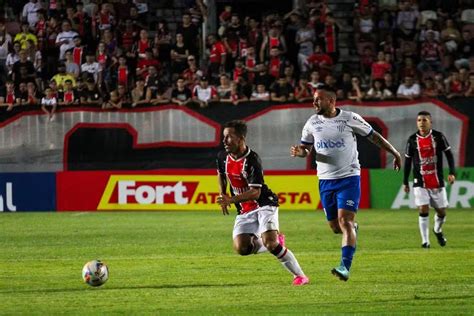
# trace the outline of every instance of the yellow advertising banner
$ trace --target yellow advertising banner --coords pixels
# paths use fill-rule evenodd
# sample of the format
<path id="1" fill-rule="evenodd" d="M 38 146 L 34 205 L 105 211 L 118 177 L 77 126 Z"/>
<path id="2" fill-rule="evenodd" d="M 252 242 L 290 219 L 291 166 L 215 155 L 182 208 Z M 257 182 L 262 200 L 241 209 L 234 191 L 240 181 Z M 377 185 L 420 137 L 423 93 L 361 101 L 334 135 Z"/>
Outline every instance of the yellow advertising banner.
<path id="1" fill-rule="evenodd" d="M 117 175 L 111 174 L 100 199 L 97 210 L 140 210 L 144 211 L 153 210 L 179 210 L 186 211 L 203 210 L 216 211 L 221 210 L 215 202 L 218 196 L 217 175 L 189 175 L 125 174 Z M 280 210 L 315 210 L 319 203 L 319 194 L 316 175 L 288 175 L 265 175 L 266 182 L 273 192 L 279 196 Z"/>

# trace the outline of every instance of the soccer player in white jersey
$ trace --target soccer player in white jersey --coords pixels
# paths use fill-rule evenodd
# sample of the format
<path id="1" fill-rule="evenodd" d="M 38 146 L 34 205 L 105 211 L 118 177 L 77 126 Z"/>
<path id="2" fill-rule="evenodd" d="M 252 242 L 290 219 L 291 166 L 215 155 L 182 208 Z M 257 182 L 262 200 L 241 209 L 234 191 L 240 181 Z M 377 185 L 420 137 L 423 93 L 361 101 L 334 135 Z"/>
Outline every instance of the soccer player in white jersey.
<path id="1" fill-rule="evenodd" d="M 399 152 L 384 138 L 377 132 L 358 114 L 336 108 L 336 93 L 327 86 L 322 86 L 314 94 L 314 100 L 313 104 L 316 114 L 310 117 L 304 126 L 300 145 L 295 145 L 290 148 L 290 156 L 295 157 L 306 157 L 314 147 L 316 154 L 317 171 L 318 175 L 321 200 L 329 225 L 336 234 L 342 234 L 342 256 L 340 265 L 330 272 L 344 281 L 349 280 L 349 271 L 352 263 L 352 259 L 356 249 L 357 226 L 355 218 L 360 199 L 360 165 L 358 159 L 357 144 L 355 134 L 366 137 L 377 146 L 391 153 L 394 157 L 393 165 L 395 170 L 399 171 L 401 164 L 401 157 Z"/>

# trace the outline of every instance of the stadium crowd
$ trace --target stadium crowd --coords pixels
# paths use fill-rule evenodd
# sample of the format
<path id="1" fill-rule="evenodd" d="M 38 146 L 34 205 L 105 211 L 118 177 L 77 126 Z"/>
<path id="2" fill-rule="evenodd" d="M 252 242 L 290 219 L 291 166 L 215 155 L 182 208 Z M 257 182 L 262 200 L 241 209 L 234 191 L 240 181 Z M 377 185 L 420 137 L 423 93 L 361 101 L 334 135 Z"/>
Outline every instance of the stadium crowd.
<path id="1" fill-rule="evenodd" d="M 183 105 L 194 103 L 204 108 L 211 102 L 225 102 L 236 105 L 243 101 L 307 102 L 322 83 L 335 89 L 339 99 L 361 100 L 414 99 L 421 97 L 455 97 L 474 96 L 474 5 L 472 0 L 409 0 L 360 0 L 355 3 L 352 20 L 354 45 L 360 64 L 359 71 L 346 67 L 348 63 L 340 63 L 338 35 L 347 25 L 334 17 L 326 1 L 307 0 L 303 5 L 285 14 L 272 13 L 262 16 L 238 15 L 230 4 L 217 14 L 218 32 L 206 36 L 206 47 L 201 47 L 202 21 L 208 19 L 208 11 L 202 0 L 185 0 L 186 8 L 177 27 L 172 32 L 165 18 L 148 24 L 151 4 L 144 0 L 86 1 L 51 0 L 46 2 L 31 0 L 26 1 L 7 1 L 0 23 L 0 104 L 8 111 L 20 105 L 43 105 L 43 111 L 53 114 L 57 106 L 50 100 L 55 99 L 58 105 L 80 104 L 111 109 L 148 104 L 173 103 Z"/>

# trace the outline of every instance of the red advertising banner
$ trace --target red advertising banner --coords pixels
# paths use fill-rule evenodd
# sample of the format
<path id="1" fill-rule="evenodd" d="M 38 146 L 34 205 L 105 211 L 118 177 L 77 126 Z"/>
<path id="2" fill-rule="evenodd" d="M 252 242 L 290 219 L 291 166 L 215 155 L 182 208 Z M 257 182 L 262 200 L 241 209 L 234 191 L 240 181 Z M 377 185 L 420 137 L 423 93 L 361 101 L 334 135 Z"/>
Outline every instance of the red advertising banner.
<path id="1" fill-rule="evenodd" d="M 164 170 L 164 171 L 142 172 L 127 171 L 123 172 L 95 171 L 61 172 L 57 173 L 57 211 L 129 211 L 178 210 L 182 211 L 193 210 L 217 210 L 216 199 L 218 195 L 215 170 L 192 171 L 186 170 Z M 303 171 L 285 171 L 283 172 L 268 172 L 265 177 L 268 185 L 278 196 L 282 210 L 315 210 L 320 203 L 317 178 L 313 172 Z M 367 170 L 362 170 L 362 195 L 360 208 L 369 208 L 369 179 Z"/>

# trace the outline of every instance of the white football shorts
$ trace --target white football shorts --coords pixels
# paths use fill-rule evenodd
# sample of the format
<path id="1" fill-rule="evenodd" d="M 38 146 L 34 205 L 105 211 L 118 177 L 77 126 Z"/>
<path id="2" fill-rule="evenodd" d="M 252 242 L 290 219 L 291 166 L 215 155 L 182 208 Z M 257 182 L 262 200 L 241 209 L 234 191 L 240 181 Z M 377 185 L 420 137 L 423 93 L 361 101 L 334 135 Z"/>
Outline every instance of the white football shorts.
<path id="1" fill-rule="evenodd" d="M 236 216 L 233 232 L 233 238 L 241 234 L 253 234 L 259 236 L 263 233 L 267 231 L 274 230 L 279 230 L 279 218 L 278 213 L 279 209 L 275 206 L 264 206 L 250 212 Z"/>
<path id="2" fill-rule="evenodd" d="M 420 187 L 413 187 L 414 192 L 415 202 L 416 206 L 429 205 L 435 208 L 448 208 L 448 202 L 447 195 L 445 187 L 434 189 L 428 189 Z"/>

